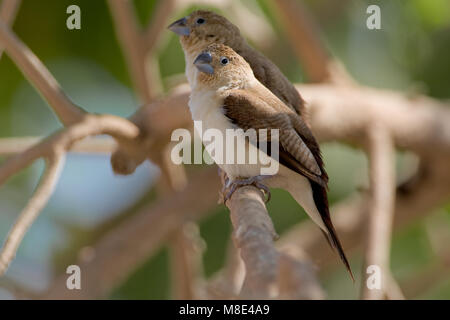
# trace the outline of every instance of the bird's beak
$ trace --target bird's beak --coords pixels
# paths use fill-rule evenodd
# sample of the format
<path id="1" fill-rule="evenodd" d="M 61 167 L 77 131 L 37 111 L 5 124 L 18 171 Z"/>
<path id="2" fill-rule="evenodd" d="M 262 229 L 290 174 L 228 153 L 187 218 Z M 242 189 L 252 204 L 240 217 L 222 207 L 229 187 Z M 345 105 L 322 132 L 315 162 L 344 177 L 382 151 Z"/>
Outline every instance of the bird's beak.
<path id="1" fill-rule="evenodd" d="M 211 66 L 212 58 L 211 54 L 208 52 L 203 52 L 195 59 L 194 64 L 197 68 L 200 71 L 209 74 L 213 74 L 215 69 Z"/>
<path id="2" fill-rule="evenodd" d="M 187 25 L 187 21 L 186 17 L 184 17 L 174 22 L 168 26 L 168 29 L 177 34 L 181 36 L 189 36 L 190 34 L 190 29 Z"/>

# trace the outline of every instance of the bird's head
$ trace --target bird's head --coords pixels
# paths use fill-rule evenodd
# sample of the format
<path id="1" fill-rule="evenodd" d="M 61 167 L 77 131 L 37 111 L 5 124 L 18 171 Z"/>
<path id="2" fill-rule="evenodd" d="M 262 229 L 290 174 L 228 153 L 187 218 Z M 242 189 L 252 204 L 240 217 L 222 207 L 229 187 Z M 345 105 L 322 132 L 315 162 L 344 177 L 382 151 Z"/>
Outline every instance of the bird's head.
<path id="1" fill-rule="evenodd" d="M 189 15 L 176 21 L 169 25 L 168 29 L 179 35 L 182 46 L 187 50 L 191 50 L 199 46 L 204 47 L 210 44 L 219 43 L 227 45 L 235 49 L 239 48 L 244 40 L 241 36 L 239 29 L 224 17 L 213 12 L 203 10 L 199 10 L 193 12 Z"/>
<path id="2" fill-rule="evenodd" d="M 210 89 L 227 88 L 242 88 L 253 80 L 255 79 L 251 68 L 247 62 L 231 48 L 222 44 L 212 44 L 205 48 L 197 57 L 194 61 L 194 65 L 198 69 L 197 76 L 197 83 Z"/>

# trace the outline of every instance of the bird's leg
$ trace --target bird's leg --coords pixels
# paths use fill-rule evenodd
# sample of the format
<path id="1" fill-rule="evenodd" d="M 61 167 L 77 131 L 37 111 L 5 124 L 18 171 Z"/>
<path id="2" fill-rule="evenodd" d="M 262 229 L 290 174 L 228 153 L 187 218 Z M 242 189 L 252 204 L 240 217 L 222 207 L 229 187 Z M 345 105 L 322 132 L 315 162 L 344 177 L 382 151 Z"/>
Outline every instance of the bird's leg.
<path id="1" fill-rule="evenodd" d="M 272 176 L 269 175 L 261 175 L 248 178 L 237 178 L 233 180 L 228 178 L 222 190 L 223 198 L 223 203 L 226 203 L 227 200 L 231 198 L 232 194 L 236 191 L 237 188 L 248 185 L 252 185 L 263 191 L 267 196 L 266 204 L 270 200 L 271 196 L 270 189 L 265 185 L 261 181 Z"/>

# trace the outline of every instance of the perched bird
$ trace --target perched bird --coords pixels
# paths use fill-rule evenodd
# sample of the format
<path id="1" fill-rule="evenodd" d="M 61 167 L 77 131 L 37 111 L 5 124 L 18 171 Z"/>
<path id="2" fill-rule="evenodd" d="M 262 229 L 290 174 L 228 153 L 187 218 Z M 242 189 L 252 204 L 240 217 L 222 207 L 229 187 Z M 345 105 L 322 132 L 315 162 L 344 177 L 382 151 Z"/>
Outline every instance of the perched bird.
<path id="1" fill-rule="evenodd" d="M 261 177 L 261 164 L 216 163 L 228 176 L 231 186 L 253 184 L 263 189 L 267 187 L 282 188 L 288 191 L 305 210 L 309 216 L 320 228 L 329 242 L 338 252 L 349 273 L 353 277 L 350 267 L 331 220 L 328 207 L 327 190 L 328 177 L 325 171 L 318 144 L 309 128 L 305 124 L 300 116 L 287 106 L 259 81 L 255 77 L 250 65 L 230 47 L 220 44 L 208 45 L 194 60 L 191 78 L 191 93 L 189 105 L 193 120 L 201 121 L 204 129 L 217 129 L 224 132 L 229 129 L 257 130 L 266 129 L 278 129 L 279 137 L 279 169 L 277 173 L 268 177 Z M 245 148 L 259 148 L 258 140 L 256 144 L 247 143 Z"/>
<path id="2" fill-rule="evenodd" d="M 273 63 L 266 57 L 251 47 L 241 35 L 239 29 L 224 17 L 210 11 L 199 10 L 193 12 L 188 16 L 173 22 L 168 28 L 172 31 L 181 36 L 180 41 L 185 54 L 186 64 L 186 74 L 188 79 L 192 79 L 194 74 L 192 63 L 197 56 L 207 45 L 215 43 L 224 44 L 230 47 L 247 61 L 250 65 L 256 78 L 283 102 L 306 120 L 307 116 L 305 111 L 303 99 L 295 88 L 274 63 Z"/>

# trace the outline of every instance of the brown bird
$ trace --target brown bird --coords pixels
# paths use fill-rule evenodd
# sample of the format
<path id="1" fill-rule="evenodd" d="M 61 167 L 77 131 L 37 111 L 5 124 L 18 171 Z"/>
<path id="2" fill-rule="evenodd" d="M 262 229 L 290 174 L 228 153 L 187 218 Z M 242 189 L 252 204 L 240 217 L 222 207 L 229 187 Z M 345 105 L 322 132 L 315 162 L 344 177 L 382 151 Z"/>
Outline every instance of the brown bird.
<path id="1" fill-rule="evenodd" d="M 255 77 L 249 63 L 229 47 L 221 44 L 212 44 L 194 59 L 191 75 L 191 94 L 189 104 L 193 120 L 202 122 L 203 129 L 216 129 L 226 135 L 226 131 L 239 129 L 248 130 L 277 129 L 279 145 L 278 152 L 278 172 L 268 176 L 261 176 L 263 165 L 260 161 L 256 164 L 244 163 L 225 163 L 217 160 L 219 154 L 215 151 L 210 155 L 229 178 L 229 194 L 225 197 L 228 199 L 237 186 L 252 184 L 265 190 L 266 186 L 261 184 L 262 180 L 269 187 L 282 188 L 288 191 L 320 228 L 328 241 L 338 252 L 349 273 L 353 277 L 350 267 L 331 220 L 328 206 L 327 191 L 326 193 L 328 179 L 316 140 L 300 116 L 287 106 L 259 81 Z M 257 139 L 256 143 L 244 143 L 248 154 L 255 148 L 260 149 L 262 141 Z M 273 150 L 268 148 L 266 153 L 273 157 Z M 208 151 L 208 142 L 203 141 Z M 271 141 L 273 135 L 266 138 Z M 225 146 L 226 153 L 230 150 Z"/>
<path id="2" fill-rule="evenodd" d="M 218 43 L 227 45 L 244 58 L 250 65 L 256 78 L 283 102 L 306 120 L 307 116 L 305 111 L 303 99 L 295 88 L 274 63 L 262 54 L 251 47 L 241 35 L 239 29 L 224 17 L 210 11 L 199 10 L 193 12 L 188 16 L 180 19 L 171 24 L 168 28 L 172 31 L 181 36 L 180 41 L 185 54 L 186 62 L 186 74 L 189 80 L 193 77 L 192 63 L 199 53 L 209 44 Z"/>

